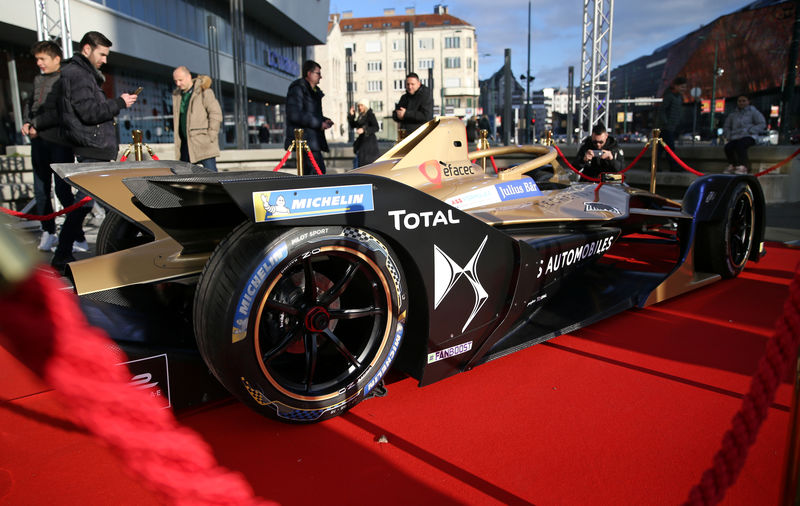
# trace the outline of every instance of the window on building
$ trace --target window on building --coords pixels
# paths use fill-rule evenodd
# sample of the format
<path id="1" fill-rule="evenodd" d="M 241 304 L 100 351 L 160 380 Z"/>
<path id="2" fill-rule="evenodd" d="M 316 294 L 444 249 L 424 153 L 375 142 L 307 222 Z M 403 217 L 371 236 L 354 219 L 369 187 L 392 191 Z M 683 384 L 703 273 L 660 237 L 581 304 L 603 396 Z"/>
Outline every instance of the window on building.
<path id="1" fill-rule="evenodd" d="M 342 29 L 347 30 L 352 29 L 352 25 L 351 25 L 347 24 L 349 25 L 344 25 L 343 24 Z"/>
<path id="2" fill-rule="evenodd" d="M 393 80 L 393 90 L 397 91 L 400 90 L 404 90 L 405 86 L 405 80 L 399 79 L 401 80 Z"/>
<path id="3" fill-rule="evenodd" d="M 472 48 L 472 37 L 468 37 L 470 36 L 466 37 L 466 47 L 468 48 Z"/>
<path id="4" fill-rule="evenodd" d="M 370 101 L 369 104 L 370 104 L 370 108 L 375 112 L 382 112 L 383 110 L 383 101 Z"/>
<path id="5" fill-rule="evenodd" d="M 389 22 L 385 22 L 381 25 L 386 28 L 387 28 L 391 27 L 391 23 Z"/>
<path id="6" fill-rule="evenodd" d="M 466 106 L 467 108 L 471 108 L 473 105 L 473 99 L 471 98 L 466 98 Z"/>
<path id="7" fill-rule="evenodd" d="M 372 24 L 370 23 L 366 23 L 362 25 L 362 28 L 372 28 Z"/>
<path id="8" fill-rule="evenodd" d="M 460 87 L 461 85 L 461 79 L 459 78 L 448 78 L 444 80 L 445 84 L 445 87 L 450 88 Z"/>
<path id="9" fill-rule="evenodd" d="M 459 48 L 460 46 L 460 37 L 445 37 L 444 41 L 445 43 L 445 48 Z"/>
<path id="10" fill-rule="evenodd" d="M 395 51 L 404 51 L 405 49 L 405 40 L 403 39 L 397 39 L 392 41 L 392 50 Z"/>
<path id="11" fill-rule="evenodd" d="M 454 68 L 461 68 L 460 57 L 446 57 L 445 60 L 445 68 L 449 69 Z"/>
<path id="12" fill-rule="evenodd" d="M 348 83 L 349 88 L 348 91 L 357 92 L 357 82 L 353 81 L 355 82 Z"/>
<path id="13" fill-rule="evenodd" d="M 419 49 L 434 49 L 434 39 L 432 38 L 421 38 L 419 39 L 418 40 L 418 45 Z"/>
<path id="14" fill-rule="evenodd" d="M 429 80 L 426 76 L 426 78 L 421 78 L 420 80 L 421 84 L 427 86 L 425 87 L 430 87 Z"/>
<path id="15" fill-rule="evenodd" d="M 455 97 L 457 98 L 446 98 L 445 100 L 445 104 L 446 106 L 455 107 L 460 107 L 460 100 L 462 99 Z"/>
<path id="16" fill-rule="evenodd" d="M 357 63 L 355 62 L 351 62 L 351 72 L 355 73 L 357 68 Z"/>
<path id="17" fill-rule="evenodd" d="M 377 92 L 382 91 L 382 81 L 378 80 L 374 80 L 376 81 L 368 81 L 367 84 L 367 91 L 370 92 Z"/>
<path id="18" fill-rule="evenodd" d="M 403 70 L 403 72 L 406 68 L 406 61 L 404 60 L 394 60 L 393 63 L 393 70 Z"/>
<path id="19" fill-rule="evenodd" d="M 418 69 L 423 70 L 431 68 L 435 67 L 434 66 L 434 59 L 430 58 L 426 59 L 422 59 L 418 60 Z"/>
<path id="20" fill-rule="evenodd" d="M 377 40 L 379 41 L 369 41 L 365 43 L 365 51 L 368 53 L 381 52 L 381 41 Z"/>
<path id="21" fill-rule="evenodd" d="M 381 71 L 382 69 L 382 61 L 378 60 L 373 60 L 375 61 L 368 61 L 367 64 L 367 71 L 372 72 L 377 71 Z"/>
<path id="22" fill-rule="evenodd" d="M 471 57 L 467 57 L 466 62 L 466 66 L 469 70 L 470 69 L 472 68 L 472 59 Z"/>

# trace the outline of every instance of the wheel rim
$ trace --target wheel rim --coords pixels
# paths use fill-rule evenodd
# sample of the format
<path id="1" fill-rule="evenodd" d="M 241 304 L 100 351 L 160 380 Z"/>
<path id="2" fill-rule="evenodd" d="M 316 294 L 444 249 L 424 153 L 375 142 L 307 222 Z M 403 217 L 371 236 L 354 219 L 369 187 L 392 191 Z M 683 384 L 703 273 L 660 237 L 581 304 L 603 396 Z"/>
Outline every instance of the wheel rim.
<path id="1" fill-rule="evenodd" d="M 749 255 L 752 246 L 752 242 L 754 215 L 754 210 L 752 198 L 749 192 L 743 192 L 737 199 L 732 209 L 731 219 L 729 221 L 729 259 L 737 269 L 745 264 Z"/>
<path id="2" fill-rule="evenodd" d="M 395 316 L 388 279 L 377 265 L 360 251 L 348 247 L 328 246 L 295 257 L 296 261 L 273 280 L 262 295 L 255 322 L 255 353 L 262 372 L 274 387 L 286 395 L 300 400 L 315 401 L 332 398 L 353 385 L 376 363 L 387 343 Z"/>

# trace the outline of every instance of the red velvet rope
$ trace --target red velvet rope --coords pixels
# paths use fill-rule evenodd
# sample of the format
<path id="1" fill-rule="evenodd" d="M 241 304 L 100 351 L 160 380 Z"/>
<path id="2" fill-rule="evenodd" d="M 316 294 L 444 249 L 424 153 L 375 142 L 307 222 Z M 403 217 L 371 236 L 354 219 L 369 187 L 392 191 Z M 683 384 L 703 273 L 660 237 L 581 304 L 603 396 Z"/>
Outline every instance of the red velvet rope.
<path id="1" fill-rule="evenodd" d="M 581 177 L 593 182 L 600 182 L 600 178 L 594 178 L 590 176 L 584 174 L 578 170 L 573 167 L 566 158 L 565 156 L 558 146 L 555 144 L 553 145 L 563 161 L 569 169 L 570 169 Z"/>
<path id="2" fill-rule="evenodd" d="M 496 174 L 499 172 L 498 168 L 493 157 L 494 156 L 491 156 L 489 157 L 492 164 L 494 170 Z"/>
<path id="3" fill-rule="evenodd" d="M 318 175 L 322 175 L 322 173 L 310 149 L 307 148 L 307 150 L 308 156 L 312 164 Z"/>
<path id="4" fill-rule="evenodd" d="M 690 172 L 698 176 L 704 176 L 705 174 L 695 170 L 690 167 L 678 157 L 668 145 L 664 143 L 662 139 L 658 139 L 658 141 L 665 150 L 681 167 Z"/>
<path id="5" fill-rule="evenodd" d="M 252 489 L 243 476 L 222 467 L 215 460 L 212 450 L 197 433 L 179 425 L 170 409 L 163 409 L 159 400 L 129 385 L 130 372 L 124 367 L 116 365 L 127 360 L 123 353 L 113 346 L 104 332 L 89 325 L 79 310 L 76 297 L 64 290 L 64 284 L 51 268 L 39 268 L 32 277 L 0 296 L 0 343 L 59 393 L 71 416 L 112 447 L 133 473 L 144 479 L 146 485 L 163 496 L 169 504 L 204 505 L 257 505 L 276 504 L 255 497 Z"/>
<path id="6" fill-rule="evenodd" d="M 286 152 L 285 154 L 280 161 L 273 170 L 273 171 L 277 171 L 282 168 L 290 156 L 292 151 L 292 147 L 290 147 Z"/>
<path id="7" fill-rule="evenodd" d="M 800 147 L 794 153 L 777 164 L 771 167 L 760 172 L 755 174 L 755 177 L 759 177 L 768 173 L 781 167 L 787 163 L 800 154 Z"/>
<path id="8" fill-rule="evenodd" d="M 59 211 L 46 215 L 35 215 L 23 213 L 0 207 L 0 212 L 13 216 L 28 220 L 43 221 L 47 221 L 59 216 L 70 212 L 80 207 L 86 203 L 92 200 L 92 197 L 87 196 L 75 203 Z"/>
<path id="9" fill-rule="evenodd" d="M 650 145 L 650 142 L 649 142 L 645 144 L 643 148 L 637 156 L 626 168 L 621 171 L 620 172 L 620 173 L 624 173 L 631 169 L 641 158 L 644 154 Z"/>
<path id="10" fill-rule="evenodd" d="M 712 467 L 703 473 L 699 484 L 693 487 L 685 504 L 694 506 L 716 504 L 722 500 L 726 491 L 735 481 L 744 464 L 750 447 L 755 442 L 760 426 L 767 416 L 768 410 L 774 399 L 776 390 L 787 371 L 796 361 L 800 339 L 800 267 L 798 267 L 789 289 L 789 296 L 784 304 L 783 314 L 778 321 L 773 337 L 767 341 L 765 352 L 759 362 L 757 371 L 751 380 L 750 389 L 743 399 L 742 406 L 733 418 L 731 428 L 724 434 L 721 447 L 714 456 Z"/>

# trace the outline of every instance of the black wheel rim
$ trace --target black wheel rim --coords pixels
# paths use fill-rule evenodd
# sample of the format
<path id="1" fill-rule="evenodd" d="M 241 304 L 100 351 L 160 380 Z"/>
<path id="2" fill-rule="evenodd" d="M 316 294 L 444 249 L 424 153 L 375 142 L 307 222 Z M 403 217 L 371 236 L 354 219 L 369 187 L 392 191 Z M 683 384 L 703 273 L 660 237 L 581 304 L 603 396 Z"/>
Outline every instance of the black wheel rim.
<path id="1" fill-rule="evenodd" d="M 394 315 L 387 277 L 375 263 L 358 250 L 337 246 L 315 249 L 309 254 L 298 256 L 295 262 L 272 281 L 264 292 L 256 318 L 256 354 L 263 373 L 275 387 L 286 395 L 303 400 L 322 400 L 334 397 L 355 384 L 365 372 L 374 365 L 386 345 Z"/>
<path id="2" fill-rule="evenodd" d="M 729 221 L 729 254 L 732 264 L 737 268 L 743 266 L 746 262 L 752 246 L 752 242 L 754 213 L 752 198 L 748 192 L 743 192 L 738 197 L 732 209 L 731 219 Z"/>

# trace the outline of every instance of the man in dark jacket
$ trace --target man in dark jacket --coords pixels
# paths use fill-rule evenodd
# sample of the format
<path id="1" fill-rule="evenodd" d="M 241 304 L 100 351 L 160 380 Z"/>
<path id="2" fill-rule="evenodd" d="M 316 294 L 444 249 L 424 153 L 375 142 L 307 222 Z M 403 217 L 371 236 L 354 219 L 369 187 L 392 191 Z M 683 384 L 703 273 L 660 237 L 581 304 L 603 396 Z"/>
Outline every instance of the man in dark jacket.
<path id="1" fill-rule="evenodd" d="M 72 144 L 79 163 L 115 161 L 118 153 L 119 145 L 115 124 L 115 117 L 120 109 L 132 106 L 136 101 L 138 95 L 125 93 L 115 98 L 107 98 L 101 87 L 105 79 L 99 69 L 107 60 L 112 43 L 101 33 L 92 31 L 86 33 L 79 43 L 80 51 L 64 63 L 61 72 L 61 96 L 62 128 L 65 136 Z M 72 246 L 81 228 L 84 219 L 91 209 L 91 203 L 68 214 L 59 236 L 59 243 L 51 264 L 62 272 L 67 263 L 74 260 L 72 256 Z M 84 196 L 80 191 L 76 197 L 81 200 Z"/>
<path id="2" fill-rule="evenodd" d="M 584 174 L 590 177 L 596 178 L 603 172 L 619 172 L 624 167 L 624 157 L 619 145 L 614 137 L 609 136 L 607 131 L 602 123 L 598 123 L 593 127 L 591 135 L 582 142 L 575 159 L 575 167 Z"/>
<path id="3" fill-rule="evenodd" d="M 284 148 L 288 148 L 294 138 L 294 129 L 301 127 L 304 131 L 304 138 L 322 174 L 326 174 L 326 169 L 322 155 L 322 151 L 330 151 L 323 131 L 333 126 L 333 121 L 322 115 L 322 99 L 324 95 L 321 89 L 317 86 L 321 79 L 321 66 L 313 60 L 307 60 L 302 67 L 303 77 L 294 81 L 288 88 L 286 106 L 286 136 Z M 303 152 L 303 171 L 305 175 L 317 173 L 310 161 L 306 152 Z"/>
<path id="4" fill-rule="evenodd" d="M 674 79 L 669 87 L 665 92 L 663 96 L 663 100 L 659 112 L 659 124 L 661 128 L 661 136 L 665 143 L 671 150 L 675 151 L 675 141 L 679 133 L 679 128 L 681 121 L 683 106 L 683 94 L 687 88 L 687 81 L 685 77 L 679 76 Z M 665 152 L 669 162 L 670 171 L 680 172 L 682 170 L 675 160 Z"/>
<path id="5" fill-rule="evenodd" d="M 55 191 L 60 204 L 65 208 L 75 203 L 71 186 L 52 172 L 51 163 L 70 163 L 74 161 L 74 155 L 72 149 L 60 133 L 58 111 L 58 101 L 60 97 L 60 88 L 59 84 L 62 53 L 61 49 L 54 41 L 39 41 L 32 46 L 31 52 L 41 73 L 34 78 L 34 91 L 26 104 L 21 132 L 31 139 L 31 153 L 34 177 L 34 191 L 37 215 L 48 215 L 52 213 L 51 190 L 52 183 L 55 175 Z M 57 244 L 55 221 L 51 219 L 41 222 L 43 232 L 40 239 L 39 250 L 48 252 Z M 79 243 L 85 243 L 85 238 L 80 230 Z"/>
<path id="6" fill-rule="evenodd" d="M 409 135 L 420 126 L 433 118 L 433 99 L 430 91 L 426 86 L 422 85 L 417 74 L 412 72 L 407 75 L 406 80 L 406 93 L 402 95 L 392 115 L 393 119 L 399 123 L 399 128 L 405 131 L 405 135 Z"/>

